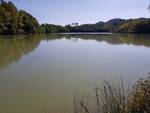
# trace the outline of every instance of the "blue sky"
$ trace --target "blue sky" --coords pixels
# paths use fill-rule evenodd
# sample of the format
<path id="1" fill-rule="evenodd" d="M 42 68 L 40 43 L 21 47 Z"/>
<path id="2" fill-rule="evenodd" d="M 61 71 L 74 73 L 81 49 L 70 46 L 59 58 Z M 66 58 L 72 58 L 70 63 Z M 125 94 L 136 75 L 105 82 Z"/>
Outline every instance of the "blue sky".
<path id="1" fill-rule="evenodd" d="M 35 17 L 37 18 L 40 23 L 48 23 L 65 25 L 68 24 L 75 22 L 80 23 L 78 24 L 89 23 L 95 23 L 99 21 L 106 21 L 113 18 L 122 18 L 126 19 L 133 18 L 146 17 L 150 17 L 150 11 L 149 13 L 147 9 L 149 2 L 150 4 L 150 0 L 12 0 L 19 9 L 21 9 L 25 10 L 30 13 Z"/>

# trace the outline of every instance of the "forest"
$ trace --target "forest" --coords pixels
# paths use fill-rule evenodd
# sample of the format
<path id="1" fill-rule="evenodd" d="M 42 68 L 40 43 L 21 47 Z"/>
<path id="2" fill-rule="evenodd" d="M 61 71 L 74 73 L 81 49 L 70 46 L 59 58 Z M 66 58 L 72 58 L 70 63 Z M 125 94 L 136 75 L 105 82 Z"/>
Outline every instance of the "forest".
<path id="1" fill-rule="evenodd" d="M 94 24 L 84 24 L 80 25 L 76 24 L 75 25 L 69 24 L 64 26 L 60 25 L 56 25 L 47 23 L 43 24 L 40 25 L 37 19 L 27 12 L 23 10 L 18 10 L 16 6 L 11 2 L 7 2 L 3 1 L 0 5 L 0 34 L 29 34 L 48 33 L 58 33 L 77 32 L 104 32 L 123 33 L 150 33 L 150 18 L 146 18 L 130 19 L 127 20 L 118 18 L 112 19 L 106 22 L 103 22 L 101 21 Z"/>

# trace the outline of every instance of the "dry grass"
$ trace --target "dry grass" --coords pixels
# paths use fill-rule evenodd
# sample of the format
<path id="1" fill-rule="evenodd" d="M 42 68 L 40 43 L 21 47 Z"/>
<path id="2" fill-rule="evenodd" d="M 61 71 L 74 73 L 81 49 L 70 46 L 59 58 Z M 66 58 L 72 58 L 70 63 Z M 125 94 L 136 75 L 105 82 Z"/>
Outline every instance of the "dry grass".
<path id="1" fill-rule="evenodd" d="M 131 94 L 128 101 L 128 113 L 150 113 L 150 77 L 149 77 L 142 79 L 137 82 L 133 88 L 131 92 Z"/>
<path id="2" fill-rule="evenodd" d="M 101 82 L 100 86 L 98 86 L 95 84 L 93 84 L 94 88 L 95 88 L 95 92 L 97 107 L 97 113 L 126 113 L 127 109 L 126 110 L 127 106 L 126 106 L 128 95 L 128 89 L 125 89 L 124 82 L 122 77 L 121 76 L 119 80 L 113 80 L 109 81 L 105 80 L 101 80 Z"/>
<path id="3" fill-rule="evenodd" d="M 76 90 L 74 97 L 73 106 L 74 107 L 73 112 L 76 113 L 150 113 L 150 77 L 144 78 L 145 79 L 140 79 L 132 88 L 125 86 L 125 82 L 126 83 L 122 77 L 122 75 L 119 79 L 113 80 L 104 80 L 104 79 L 100 81 L 100 85 L 99 85 L 95 82 L 96 83 L 92 83 L 92 86 L 93 92 L 95 96 L 90 99 L 88 95 L 86 99 L 85 96 L 81 96 L 79 92 L 79 90 Z M 89 100 L 92 101 L 97 104 L 91 105 L 94 106 L 94 110 L 91 110 L 90 102 L 88 102 Z M 46 110 L 44 108 L 44 113 L 51 113 Z"/>
<path id="4" fill-rule="evenodd" d="M 88 101 L 87 97 L 86 99 L 85 96 L 81 96 L 78 89 L 77 91 L 76 89 L 75 93 L 73 105 L 74 105 L 74 113 L 90 113 L 88 107 L 87 108 Z"/>
<path id="5" fill-rule="evenodd" d="M 115 80 L 101 80 L 99 85 L 95 82 L 96 83 L 92 84 L 93 88 L 94 93 L 95 91 L 95 96 L 94 100 L 96 104 L 94 105 L 95 110 L 91 113 L 150 113 L 150 77 L 145 78 L 138 81 L 131 89 L 129 85 L 127 85 L 125 87 L 125 82 L 121 76 L 119 79 Z M 86 112 L 84 112 L 85 113 L 89 113 L 89 111 L 88 107 L 91 108 L 88 106 L 86 106 L 85 109 Z M 83 113 L 83 112 L 77 111 L 73 113 Z M 77 105 L 81 105 L 80 108 L 83 107 L 84 109 L 83 105 L 79 104 Z M 77 101 L 80 102 L 80 99 Z"/>

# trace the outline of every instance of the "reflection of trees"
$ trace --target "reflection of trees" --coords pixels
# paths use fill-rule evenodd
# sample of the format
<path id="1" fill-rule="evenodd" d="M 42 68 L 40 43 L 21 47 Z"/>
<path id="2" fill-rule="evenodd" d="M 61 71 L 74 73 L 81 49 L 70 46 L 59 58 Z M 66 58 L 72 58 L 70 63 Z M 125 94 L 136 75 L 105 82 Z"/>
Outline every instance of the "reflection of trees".
<path id="1" fill-rule="evenodd" d="M 136 35 L 130 34 L 125 34 L 101 35 L 73 35 L 55 34 L 51 34 L 47 35 L 27 35 L 21 36 L 23 35 L 17 36 L 0 36 L 0 68 L 7 66 L 13 62 L 17 62 L 23 55 L 27 54 L 32 51 L 37 47 L 41 40 L 47 40 L 47 41 L 60 39 L 64 38 L 75 42 L 78 42 L 78 39 L 91 40 L 95 40 L 99 42 L 103 42 L 102 41 L 106 42 L 110 44 L 116 45 L 123 44 L 129 44 L 133 45 L 140 46 L 150 47 L 150 35 L 146 34 L 140 34 Z"/>
<path id="2" fill-rule="evenodd" d="M 7 66 L 13 62 L 15 62 L 19 60 L 23 55 L 27 54 L 37 47 L 40 42 L 41 38 L 41 35 L 29 35 L 25 36 L 0 36 L 0 55 L 1 53 L 0 58 L 0 68 L 2 68 L 6 66 Z"/>
<path id="3" fill-rule="evenodd" d="M 122 38 L 121 37 L 122 41 L 123 43 L 124 41 L 124 43 L 133 45 L 140 46 L 150 47 L 150 35 L 146 34 L 145 35 L 143 34 L 138 34 L 136 35 L 132 34 L 128 35 L 130 34 L 126 35 L 125 34 L 121 36 Z"/>
<path id="4" fill-rule="evenodd" d="M 71 40 L 73 37 L 73 39 L 76 38 L 80 38 L 86 40 L 95 40 L 99 42 L 103 42 L 102 41 L 106 42 L 110 44 L 116 45 L 123 44 L 129 44 L 133 45 L 140 46 L 150 47 L 150 35 L 148 34 L 136 34 L 138 35 L 134 34 L 116 34 L 100 35 L 62 35 L 61 34 L 53 36 L 53 40 L 55 36 L 56 37 L 59 38 L 65 37 L 67 39 Z M 50 39 L 52 38 L 47 38 Z"/>

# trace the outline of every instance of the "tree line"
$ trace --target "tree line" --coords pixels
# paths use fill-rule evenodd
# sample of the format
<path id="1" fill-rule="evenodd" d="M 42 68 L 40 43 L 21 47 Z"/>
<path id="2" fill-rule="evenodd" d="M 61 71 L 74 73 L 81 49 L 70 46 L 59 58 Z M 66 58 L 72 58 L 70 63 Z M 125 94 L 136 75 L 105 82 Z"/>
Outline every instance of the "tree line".
<path id="1" fill-rule="evenodd" d="M 76 32 L 112 32 L 131 33 L 150 33 L 150 19 L 148 18 L 129 19 L 129 20 L 120 19 L 118 18 L 110 20 L 106 22 L 100 22 L 93 24 L 88 24 L 78 25 L 78 23 L 76 23 L 73 25 L 68 25 L 64 26 L 51 24 L 42 24 L 40 25 L 35 17 L 23 10 L 18 10 L 15 5 L 11 2 L 7 2 L 3 1 L 0 5 L 0 34 L 26 34 L 45 33 L 57 33 Z"/>

